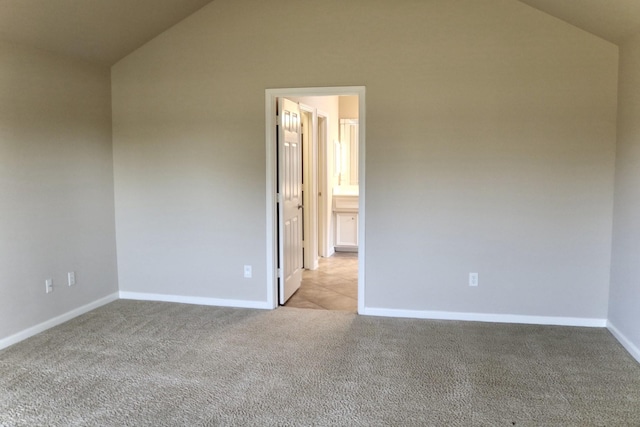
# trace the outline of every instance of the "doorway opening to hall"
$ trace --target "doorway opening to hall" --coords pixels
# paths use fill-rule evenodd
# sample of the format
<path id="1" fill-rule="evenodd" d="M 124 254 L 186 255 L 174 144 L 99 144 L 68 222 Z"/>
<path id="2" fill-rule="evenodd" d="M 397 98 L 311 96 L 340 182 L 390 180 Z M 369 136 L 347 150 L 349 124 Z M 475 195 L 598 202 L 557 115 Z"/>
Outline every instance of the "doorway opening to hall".
<path id="1" fill-rule="evenodd" d="M 276 140 L 277 180 L 278 304 L 289 307 L 358 312 L 360 184 L 360 144 L 359 97 L 355 95 L 324 95 L 320 96 L 289 96 L 277 98 Z"/>

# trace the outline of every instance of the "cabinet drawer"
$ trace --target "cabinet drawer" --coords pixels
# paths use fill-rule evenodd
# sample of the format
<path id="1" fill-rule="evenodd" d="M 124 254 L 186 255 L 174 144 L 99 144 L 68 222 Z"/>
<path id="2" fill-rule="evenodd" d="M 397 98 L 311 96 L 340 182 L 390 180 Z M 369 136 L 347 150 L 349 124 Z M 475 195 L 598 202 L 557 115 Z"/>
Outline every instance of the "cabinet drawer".
<path id="1" fill-rule="evenodd" d="M 358 212 L 358 196 L 333 196 L 333 210 L 338 211 Z"/>

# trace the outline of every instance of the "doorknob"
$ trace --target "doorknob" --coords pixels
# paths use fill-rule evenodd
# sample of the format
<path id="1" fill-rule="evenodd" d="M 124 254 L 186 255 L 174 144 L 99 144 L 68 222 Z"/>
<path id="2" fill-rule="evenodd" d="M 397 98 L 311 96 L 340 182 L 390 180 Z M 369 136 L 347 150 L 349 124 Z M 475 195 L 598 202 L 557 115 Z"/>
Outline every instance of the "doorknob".
<path id="1" fill-rule="evenodd" d="M 304 209 L 304 206 L 301 204 L 300 204 L 296 207 L 299 209 Z"/>

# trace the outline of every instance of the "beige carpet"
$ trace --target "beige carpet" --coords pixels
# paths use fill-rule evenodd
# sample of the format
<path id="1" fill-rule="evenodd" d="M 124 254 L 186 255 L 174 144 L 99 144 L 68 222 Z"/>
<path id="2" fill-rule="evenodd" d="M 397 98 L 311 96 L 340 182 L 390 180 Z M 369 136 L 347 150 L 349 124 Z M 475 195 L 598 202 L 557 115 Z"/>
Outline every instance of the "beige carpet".
<path id="1" fill-rule="evenodd" d="M 165 303 L 117 301 L 0 352 L 0 426 L 195 426 L 206 425 L 351 426 L 416 425 L 455 426 L 640 426 L 640 367 L 605 329 L 530 326 L 361 317 L 349 313 L 285 308 L 269 311 L 219 308 Z"/>

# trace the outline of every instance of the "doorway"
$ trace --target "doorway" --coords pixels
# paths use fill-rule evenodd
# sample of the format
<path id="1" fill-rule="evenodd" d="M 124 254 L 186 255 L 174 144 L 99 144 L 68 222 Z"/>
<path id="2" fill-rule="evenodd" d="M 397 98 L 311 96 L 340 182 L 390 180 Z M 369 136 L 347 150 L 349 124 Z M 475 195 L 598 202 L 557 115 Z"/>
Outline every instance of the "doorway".
<path id="1" fill-rule="evenodd" d="M 267 203 L 267 279 L 268 304 L 274 308 L 281 302 L 284 281 L 283 272 L 292 270 L 285 265 L 290 256 L 285 256 L 282 236 L 283 222 L 281 185 L 283 177 L 297 176 L 287 171 L 281 178 L 283 159 L 284 146 L 280 145 L 283 140 L 281 117 L 277 116 L 279 100 L 315 97 L 354 97 L 357 101 L 356 108 L 359 123 L 353 158 L 350 164 L 358 164 L 358 170 L 351 179 L 359 184 L 359 193 L 355 198 L 354 215 L 355 221 L 349 224 L 342 215 L 343 227 L 353 227 L 352 237 L 357 243 L 357 253 L 340 252 L 330 258 L 335 247 L 336 218 L 334 212 L 336 200 L 333 196 L 334 177 L 340 180 L 340 138 L 328 131 L 328 122 L 338 128 L 338 116 L 303 104 L 298 112 L 302 126 L 307 128 L 300 131 L 300 147 L 307 146 L 307 153 L 302 156 L 306 165 L 300 174 L 305 180 L 304 210 L 306 219 L 315 218 L 311 223 L 302 225 L 303 234 L 310 237 L 310 243 L 305 240 L 304 255 L 299 258 L 306 260 L 304 273 L 310 280 L 316 281 L 321 277 L 329 279 L 331 275 L 330 271 L 345 278 L 349 277 L 347 263 L 357 267 L 357 273 L 350 277 L 357 292 L 357 311 L 362 312 L 365 305 L 365 288 L 364 271 L 366 250 L 364 229 L 365 225 L 365 91 L 364 87 L 336 87 L 332 88 L 268 89 L 266 93 Z M 313 258 L 321 260 L 316 265 Z M 302 135 L 306 135 L 307 141 L 303 141 Z"/>

